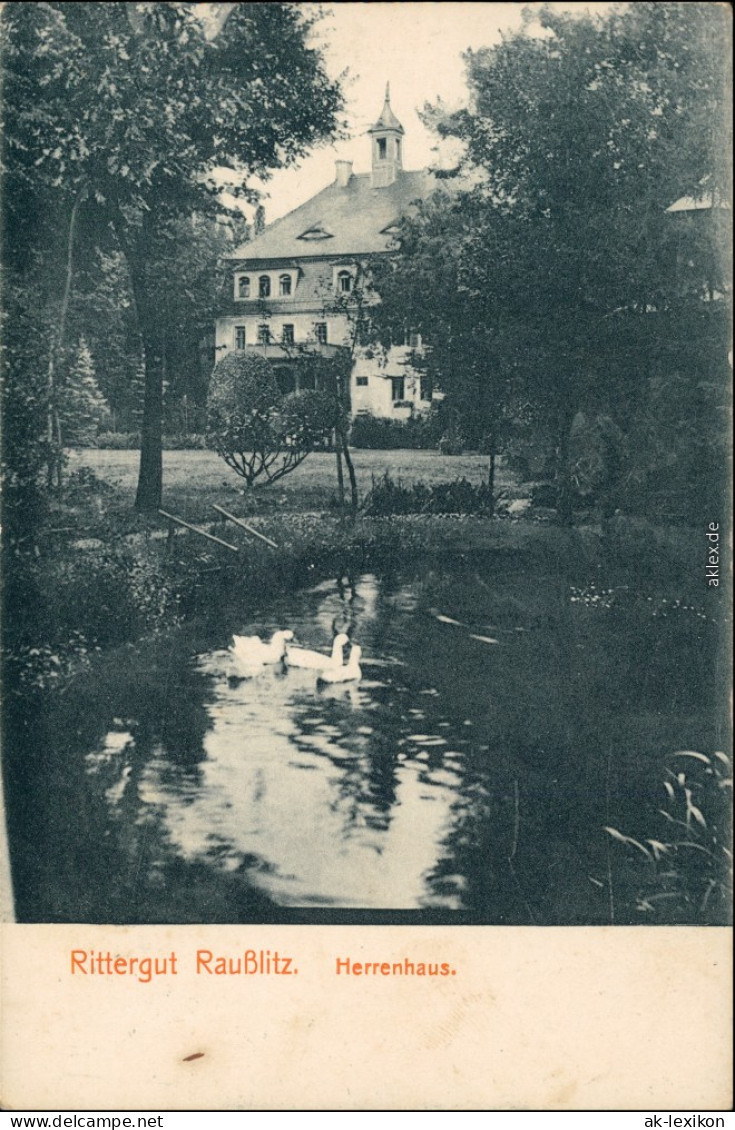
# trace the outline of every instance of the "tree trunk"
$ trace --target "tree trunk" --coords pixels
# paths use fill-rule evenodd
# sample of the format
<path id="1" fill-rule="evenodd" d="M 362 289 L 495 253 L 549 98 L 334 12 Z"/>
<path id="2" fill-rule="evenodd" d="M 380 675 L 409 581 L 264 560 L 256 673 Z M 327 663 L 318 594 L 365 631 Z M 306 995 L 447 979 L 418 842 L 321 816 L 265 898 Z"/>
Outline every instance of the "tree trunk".
<path id="1" fill-rule="evenodd" d="M 338 494 L 338 502 L 340 514 L 343 517 L 345 506 L 344 477 L 343 469 L 341 439 L 339 432 L 335 429 L 335 448 L 337 472 Z"/>
<path id="2" fill-rule="evenodd" d="M 558 433 L 556 486 L 557 490 L 556 505 L 557 517 L 559 524 L 565 527 L 571 527 L 573 523 L 573 505 L 570 460 L 570 433 L 573 415 L 568 409 L 561 414 Z"/>
<path id="3" fill-rule="evenodd" d="M 491 431 L 489 439 L 489 455 L 488 478 L 489 500 L 489 508 L 488 512 L 490 517 L 494 516 L 495 510 L 495 490 L 496 468 L 496 441 L 495 432 Z"/>
<path id="4" fill-rule="evenodd" d="M 357 514 L 359 502 L 358 488 L 354 466 L 349 449 L 346 434 L 342 436 L 343 447 L 343 453 L 348 472 L 349 481 L 350 481 L 351 499 L 350 510 L 353 521 Z"/>
<path id="5" fill-rule="evenodd" d="M 143 511 L 157 510 L 162 504 L 162 426 L 163 388 L 163 360 L 160 345 L 147 327 L 144 331 L 141 326 L 145 364 L 145 380 L 143 414 L 141 428 L 141 449 L 138 481 L 134 508 Z"/>
<path id="6" fill-rule="evenodd" d="M 84 184 L 78 192 L 71 210 L 67 240 L 67 256 L 65 281 L 56 333 L 52 339 L 48 367 L 48 403 L 47 438 L 49 446 L 48 487 L 53 490 L 55 484 L 60 490 L 62 483 L 63 450 L 60 445 L 61 439 L 58 409 L 58 389 L 56 369 L 56 362 L 63 348 L 74 269 L 74 242 L 77 219 L 80 206 L 86 200 L 87 188 Z"/>
<path id="7" fill-rule="evenodd" d="M 135 508 L 142 511 L 156 511 L 162 502 L 162 430 L 164 363 L 161 326 L 156 319 L 156 303 L 154 297 L 147 293 L 144 272 L 144 253 L 140 255 L 138 246 L 132 247 L 128 240 L 122 221 L 115 229 L 127 260 L 136 309 L 138 326 L 143 347 L 144 365 L 144 395 L 141 428 L 141 450 Z M 144 224 L 140 234 L 140 246 L 145 248 L 148 235 Z"/>

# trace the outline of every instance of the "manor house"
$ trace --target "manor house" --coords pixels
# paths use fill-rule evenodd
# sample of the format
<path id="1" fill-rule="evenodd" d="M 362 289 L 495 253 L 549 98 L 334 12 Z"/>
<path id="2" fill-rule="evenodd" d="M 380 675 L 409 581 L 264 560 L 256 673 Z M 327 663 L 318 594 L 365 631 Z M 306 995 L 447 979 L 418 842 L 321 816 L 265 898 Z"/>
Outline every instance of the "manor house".
<path id="1" fill-rule="evenodd" d="M 231 350 L 256 350 L 274 363 L 282 391 L 293 391 L 299 379 L 294 357 L 303 348 L 329 355 L 341 346 L 349 345 L 354 337 L 360 280 L 370 256 L 389 253 L 399 220 L 416 200 L 425 197 L 433 188 L 433 177 L 426 171 L 404 171 L 402 154 L 404 130 L 391 108 L 388 87 L 381 115 L 369 131 L 372 165 L 370 173 L 353 173 L 352 162 L 337 160 L 334 181 L 308 201 L 266 228 L 233 257 L 232 296 L 216 323 L 215 346 L 218 359 Z M 385 351 L 356 347 L 349 391 L 352 415 L 365 411 L 381 417 L 404 418 L 429 408 L 431 388 L 410 368 L 409 357 L 422 343 L 407 327 L 402 342 Z"/>

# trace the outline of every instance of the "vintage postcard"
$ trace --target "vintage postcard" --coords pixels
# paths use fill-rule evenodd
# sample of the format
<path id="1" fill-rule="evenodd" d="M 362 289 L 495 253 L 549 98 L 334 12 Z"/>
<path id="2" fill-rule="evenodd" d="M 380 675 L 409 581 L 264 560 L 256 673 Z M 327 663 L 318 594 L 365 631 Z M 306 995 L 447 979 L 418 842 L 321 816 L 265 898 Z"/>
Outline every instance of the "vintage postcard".
<path id="1" fill-rule="evenodd" d="M 3 145 L 3 856 L 0 1106 L 6 1110 L 728 1110 L 731 1104 L 732 774 L 729 721 L 731 596 L 731 12 L 720 3 L 20 4 L 0 8 Z"/>

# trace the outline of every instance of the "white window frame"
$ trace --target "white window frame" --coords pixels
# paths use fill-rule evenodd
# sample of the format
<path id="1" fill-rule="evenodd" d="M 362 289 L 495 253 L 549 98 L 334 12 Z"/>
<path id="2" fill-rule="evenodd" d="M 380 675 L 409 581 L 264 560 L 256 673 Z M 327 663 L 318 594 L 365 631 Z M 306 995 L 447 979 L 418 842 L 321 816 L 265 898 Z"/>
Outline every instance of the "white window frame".
<path id="1" fill-rule="evenodd" d="M 354 292 L 358 275 L 358 267 L 356 264 L 343 263 L 333 266 L 333 277 L 332 284 L 334 293 L 339 296 L 352 294 Z M 349 274 L 352 281 L 349 291 L 342 291 L 341 286 L 340 277 L 346 274 Z"/>

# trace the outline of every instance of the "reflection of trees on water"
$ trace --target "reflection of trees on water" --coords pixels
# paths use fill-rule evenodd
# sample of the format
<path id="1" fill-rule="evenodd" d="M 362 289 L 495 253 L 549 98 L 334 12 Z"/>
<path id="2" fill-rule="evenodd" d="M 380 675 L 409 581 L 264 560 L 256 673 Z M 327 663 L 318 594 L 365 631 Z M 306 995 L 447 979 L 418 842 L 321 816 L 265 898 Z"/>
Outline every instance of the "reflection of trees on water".
<path id="1" fill-rule="evenodd" d="M 333 810 L 345 813 L 346 829 L 354 825 L 367 825 L 377 830 L 387 830 L 396 800 L 397 776 L 397 749 L 390 733 L 374 730 L 374 714 L 368 707 L 378 688 L 367 692 L 347 686 L 317 694 L 317 712 L 313 696 L 294 700 L 296 726 L 292 736 L 293 745 L 300 751 L 327 759 L 335 771 L 334 785 L 335 799 Z M 328 742 L 324 741 L 323 731 L 325 726 L 333 733 Z M 370 730 L 369 734 L 358 732 L 361 728 Z"/>
<path id="2" fill-rule="evenodd" d="M 100 890 L 106 876 L 114 876 L 118 857 L 114 845 L 105 837 L 107 814 L 103 799 L 87 788 L 82 751 L 69 741 L 69 735 L 61 731 L 40 694 L 33 693 L 5 704 L 4 721 L 5 792 L 17 919 L 22 922 L 80 922 L 98 920 Z M 118 906 L 114 895 L 107 894 L 111 905 Z"/>
<path id="3" fill-rule="evenodd" d="M 7 794 L 18 908 L 23 921 L 241 921 L 289 919 L 253 886 L 273 868 L 273 897 L 289 899 L 290 867 L 305 881 L 326 879 L 324 903 L 337 907 L 343 880 L 353 904 L 364 875 L 379 885 L 387 875 L 395 899 L 410 891 L 418 906 L 459 908 L 481 922 L 542 923 L 606 922 L 603 824 L 614 823 L 639 836 L 649 831 L 634 824 L 643 810 L 656 812 L 657 752 L 701 744 L 703 719 L 711 709 L 710 658 L 694 670 L 683 660 L 702 625 L 645 619 L 643 602 L 600 610 L 571 604 L 569 577 L 525 571 L 523 588 L 514 572 L 465 562 L 449 573 L 429 570 L 409 583 L 398 576 L 348 578 L 290 599 L 270 613 L 280 624 L 299 619 L 309 645 L 325 649 L 335 617 L 342 616 L 365 653 L 363 683 L 322 689 L 292 672 L 223 694 L 224 667 L 216 676 L 191 665 L 187 638 L 105 656 L 65 694 L 6 703 Z M 322 857 L 301 871 L 300 843 L 268 854 L 288 826 L 306 831 L 328 806 L 319 851 L 342 850 L 342 862 L 332 873 Z M 241 770 L 228 724 L 254 742 L 249 776 Z M 252 808 L 263 822 L 263 842 L 242 832 Z M 187 809 L 194 850 L 189 853 L 178 821 Z M 268 733 L 273 718 L 282 765 L 271 754 Z M 230 748 L 222 776 L 218 777 L 217 753 Z M 192 813 L 208 789 L 210 805 Z M 347 876 L 359 856 L 360 879 Z M 240 786 L 239 809 L 227 805 Z"/>
<path id="4" fill-rule="evenodd" d="M 33 692 L 5 709 L 6 795 L 17 916 L 20 921 L 120 922 L 237 921 L 274 914 L 267 900 L 243 885 L 237 876 L 214 876 L 208 867 L 184 863 L 168 846 L 162 809 L 143 800 L 145 773 L 155 758 L 161 778 L 173 789 L 187 788 L 193 794 L 199 780 L 205 734 L 212 724 L 205 707 L 213 692 L 207 679 L 187 665 L 185 649 L 138 657 L 124 651 L 108 658 L 53 699 Z M 97 749 L 90 773 L 89 749 Z"/>

